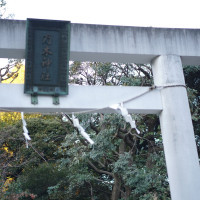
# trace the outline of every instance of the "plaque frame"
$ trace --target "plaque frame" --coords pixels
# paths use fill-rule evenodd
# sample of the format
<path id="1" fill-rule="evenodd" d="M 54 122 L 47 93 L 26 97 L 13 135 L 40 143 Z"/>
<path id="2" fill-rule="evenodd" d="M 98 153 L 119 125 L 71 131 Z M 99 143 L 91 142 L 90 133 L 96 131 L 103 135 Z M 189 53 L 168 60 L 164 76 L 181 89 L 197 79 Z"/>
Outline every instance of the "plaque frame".
<path id="1" fill-rule="evenodd" d="M 28 18 L 26 28 L 26 52 L 25 59 L 25 80 L 24 93 L 29 94 L 33 96 L 42 95 L 50 95 L 56 97 L 60 95 L 68 95 L 68 84 L 69 68 L 70 46 L 70 29 L 71 25 L 69 21 L 49 20 Z M 37 105 L 37 102 L 31 102 Z"/>

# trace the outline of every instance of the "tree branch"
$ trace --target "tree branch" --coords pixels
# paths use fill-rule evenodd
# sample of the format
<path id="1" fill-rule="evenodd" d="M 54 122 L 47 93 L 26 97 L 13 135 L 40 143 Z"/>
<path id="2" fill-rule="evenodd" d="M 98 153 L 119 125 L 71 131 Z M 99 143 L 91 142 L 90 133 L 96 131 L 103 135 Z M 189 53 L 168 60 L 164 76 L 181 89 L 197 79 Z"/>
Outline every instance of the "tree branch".
<path id="1" fill-rule="evenodd" d="M 99 169 L 90 161 L 88 159 L 88 164 L 97 172 L 101 174 L 106 174 L 113 177 L 114 179 L 114 174 L 110 172 Z"/>

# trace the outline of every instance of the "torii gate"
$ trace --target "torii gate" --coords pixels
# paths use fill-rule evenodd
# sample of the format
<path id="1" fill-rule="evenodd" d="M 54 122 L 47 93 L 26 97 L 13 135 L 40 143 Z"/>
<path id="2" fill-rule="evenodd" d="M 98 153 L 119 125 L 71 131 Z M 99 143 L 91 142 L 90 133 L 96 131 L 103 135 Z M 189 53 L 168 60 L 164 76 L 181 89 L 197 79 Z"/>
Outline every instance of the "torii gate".
<path id="1" fill-rule="evenodd" d="M 165 86 L 163 89 L 150 92 L 131 102 L 124 105 L 130 113 L 159 114 L 163 139 L 165 155 L 170 186 L 171 196 L 173 200 L 200 200 L 200 170 L 191 117 L 183 74 L 182 65 L 200 65 L 200 30 L 190 29 L 175 29 L 144 27 L 132 27 L 78 24 L 71 24 L 71 37 L 70 60 L 112 62 L 131 63 L 141 63 L 139 64 L 151 63 L 153 68 L 154 82 L 155 86 Z M 69 86 L 69 96 L 64 97 L 60 97 L 60 105 L 53 105 L 51 99 L 47 97 L 39 97 L 39 105 L 32 105 L 29 96 L 23 93 L 23 85 L 16 85 L 0 84 L 0 110 L 8 110 L 30 112 L 73 112 L 104 108 L 98 111 L 102 113 L 113 111 L 105 106 L 120 102 L 141 94 L 150 89 L 147 87 L 139 87 L 73 86 Z M 25 37 L 26 21 L 8 20 L 0 20 L 0 58 L 25 58 Z"/>

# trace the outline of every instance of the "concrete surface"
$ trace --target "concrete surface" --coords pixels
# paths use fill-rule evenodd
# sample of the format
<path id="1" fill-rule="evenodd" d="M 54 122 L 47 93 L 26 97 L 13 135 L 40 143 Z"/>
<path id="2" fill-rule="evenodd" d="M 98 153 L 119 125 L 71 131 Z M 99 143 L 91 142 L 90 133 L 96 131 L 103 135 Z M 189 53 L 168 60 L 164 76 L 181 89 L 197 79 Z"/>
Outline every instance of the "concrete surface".
<path id="1" fill-rule="evenodd" d="M 46 96 L 38 96 L 39 105 L 35 105 L 31 104 L 31 96 L 24 93 L 24 84 L 0 84 L 0 111 L 3 111 L 5 109 L 12 111 L 36 112 L 45 113 L 65 112 L 70 113 L 74 112 L 89 111 L 95 109 L 101 109 L 95 112 L 104 113 L 116 113 L 116 111 L 107 107 L 113 104 L 120 103 L 131 98 L 132 98 L 149 90 L 149 87 L 136 87 L 100 86 L 87 86 L 69 85 L 69 95 L 59 97 L 60 101 L 60 105 L 55 105 L 51 102 L 53 102 L 52 97 Z M 159 90 L 154 90 L 143 96 L 130 102 L 124 104 L 125 107 L 127 107 L 130 113 L 153 114 L 159 114 L 162 109 L 161 99 Z"/>
<path id="2" fill-rule="evenodd" d="M 152 59 L 160 55 L 171 54 L 181 56 L 182 62 L 185 65 L 195 65 L 200 64 L 200 29 L 177 29 L 163 28 L 141 27 L 115 26 L 83 24 L 75 24 L 71 23 L 71 46 L 70 51 L 71 55 L 70 59 L 77 61 L 90 61 L 113 62 L 117 62 L 126 63 L 130 62 L 143 64 L 146 63 L 150 63 Z M 24 58 L 25 54 L 25 43 L 26 21 L 20 20 L 12 20 L 0 19 L 0 57 L 18 58 Z"/>
<path id="3" fill-rule="evenodd" d="M 160 115 L 160 121 L 166 161 L 171 194 L 172 200 L 200 200 L 200 171 L 199 162 L 195 140 L 189 105 L 188 101 L 187 92 L 185 87 L 179 86 L 181 87 L 168 87 L 161 90 L 161 94 L 162 100 L 163 110 Z M 152 63 L 154 78 L 155 85 L 185 85 L 185 82 L 183 73 L 181 60 L 179 56 L 170 55 L 166 55 L 157 57 Z"/>

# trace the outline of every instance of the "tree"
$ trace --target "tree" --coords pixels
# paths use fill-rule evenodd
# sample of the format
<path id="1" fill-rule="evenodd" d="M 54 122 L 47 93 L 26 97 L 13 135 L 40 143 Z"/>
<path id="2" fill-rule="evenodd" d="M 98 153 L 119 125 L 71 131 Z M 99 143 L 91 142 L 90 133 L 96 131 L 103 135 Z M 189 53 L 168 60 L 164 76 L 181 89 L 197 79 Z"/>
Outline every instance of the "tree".
<path id="1" fill-rule="evenodd" d="M 0 66 L 0 84 L 3 81 L 10 79 L 10 83 L 12 82 L 18 77 L 20 68 L 22 67 L 22 60 L 16 59 L 9 59 L 7 65 L 3 67 Z M 3 18 L 13 18 L 13 16 L 14 15 L 10 14 L 7 16 L 5 16 L 6 10 L 6 1 L 4 0 L 0 0 L 0 19 Z"/>
<path id="2" fill-rule="evenodd" d="M 24 83 L 24 79 L 25 67 L 26 66 L 22 65 L 21 61 L 17 60 L 18 61 L 9 61 L 10 65 L 9 63 L 6 67 L 0 68 L 0 72 L 5 72 L 0 74 L 2 74 L 2 83 L 10 84 L 11 83 L 23 84 Z M 17 112 L 1 112 L 0 115 L 0 126 L 4 126 L 10 124 L 12 124 L 19 120 L 21 120 L 21 113 Z M 30 118 L 34 118 L 41 115 L 37 114 L 33 114 L 31 115 L 27 115 L 26 117 Z M 9 72 L 10 71 L 12 72 Z"/>
<path id="3" fill-rule="evenodd" d="M 97 180 L 103 185 L 107 187 L 108 195 L 102 198 L 120 199 L 168 199 L 170 198 L 162 142 L 158 118 L 155 116 L 146 115 L 141 117 L 135 116 L 138 124 L 142 133 L 141 135 L 137 135 L 119 116 L 113 115 L 103 115 L 98 114 L 94 115 L 79 115 L 80 120 L 86 129 L 95 139 L 96 145 L 93 149 L 80 139 L 80 142 L 77 146 L 77 135 L 74 139 L 71 134 L 63 144 L 66 147 L 70 149 L 70 151 L 65 152 L 66 160 L 62 159 L 61 164 L 69 162 L 71 171 L 76 171 L 79 166 L 86 169 L 81 176 L 75 176 L 70 173 L 70 187 L 75 191 L 80 188 L 86 187 L 88 182 L 90 182 L 91 198 L 98 198 L 98 192 L 95 186 Z M 124 65 L 113 63 L 81 63 L 75 62 L 71 69 L 71 81 L 75 83 L 81 84 L 116 85 L 152 85 L 152 74 L 150 66 L 129 64 Z M 193 89 L 194 87 L 186 80 L 199 80 L 198 76 L 199 68 L 189 73 L 187 68 L 184 68 L 186 82 L 191 88 L 187 89 L 190 99 L 190 103 L 194 121 L 199 119 L 196 114 L 199 113 L 198 105 L 199 99 L 197 91 Z M 74 154 L 76 159 L 72 161 L 70 159 Z M 193 74 L 194 78 L 188 78 Z M 74 199 L 79 199 L 78 195 L 76 198 L 73 196 Z"/>
<path id="4" fill-rule="evenodd" d="M 188 93 L 189 99 L 190 108 L 192 115 L 193 124 L 194 128 L 195 136 L 196 139 L 199 156 L 200 156 L 200 117 L 200 84 L 199 86 L 200 80 L 200 66 L 186 66 L 182 69 L 184 70 L 186 84 L 188 89 Z"/>
<path id="5" fill-rule="evenodd" d="M 22 64 L 22 60 L 17 60 L 9 59 L 8 62 L 9 63 L 5 66 L 0 68 L 0 83 L 3 82 L 7 83 L 11 83 L 15 82 L 18 77 L 18 83 L 20 82 L 21 83 L 23 82 L 23 78 L 21 77 L 20 78 L 17 76 L 21 75 L 22 76 L 23 74 L 24 69 Z M 20 69 L 21 69 L 21 73 L 20 74 Z"/>
<path id="6" fill-rule="evenodd" d="M 61 144 L 65 136 L 65 130 L 62 126 L 58 119 L 52 119 L 52 117 L 40 116 L 41 117 L 27 119 L 27 127 L 30 133 L 31 141 L 27 150 L 24 139 L 22 125 L 21 121 L 3 128 L 1 128 L 0 142 L 0 146 L 4 146 L 7 147 L 7 152 L 3 147 L 0 152 L 1 156 L 0 162 L 1 168 L 1 179 L 3 183 L 6 181 L 7 177 L 12 177 L 14 181 L 9 187 L 6 198 L 11 195 L 16 194 L 14 195 L 20 194 L 26 192 L 31 192 L 35 194 L 33 195 L 38 195 L 38 199 L 41 198 L 40 194 L 44 194 L 43 197 L 47 195 L 47 187 L 52 185 L 47 182 L 41 193 L 41 188 L 36 191 L 33 187 L 34 185 L 38 184 L 37 179 L 42 176 L 48 178 L 44 173 L 43 169 L 45 168 L 46 172 L 53 173 L 55 172 L 59 179 L 61 177 L 60 172 L 53 169 L 49 171 L 55 164 L 56 160 L 61 158 L 61 155 L 54 153 Z M 0 199 L 2 199 L 6 195 L 4 191 Z M 32 177 L 34 173 L 37 177 Z M 26 188 L 24 187 L 26 184 Z M 49 177 L 52 178 L 53 176 Z M 55 182 L 52 183 L 56 184 Z"/>
<path id="7" fill-rule="evenodd" d="M 48 191 L 50 199 L 121 199 L 143 198 L 150 199 L 153 197 L 162 199 L 169 196 L 168 184 L 166 180 L 167 176 L 164 166 L 161 139 L 158 120 L 157 116 L 133 116 L 136 120 L 141 130 L 142 134 L 138 135 L 123 119 L 120 115 L 114 115 L 91 114 L 87 115 L 78 115 L 80 122 L 95 141 L 95 146 L 91 147 L 79 134 L 78 130 L 73 127 L 70 116 L 66 116 L 70 120 L 66 123 L 60 122 L 60 126 L 63 127 L 62 135 L 66 135 L 66 139 L 62 138 L 62 145 L 57 142 L 55 150 L 48 146 L 48 150 L 44 151 L 46 144 L 36 137 L 38 135 L 43 138 L 48 137 L 51 131 L 45 134 L 43 130 L 45 126 L 41 120 L 36 121 L 42 123 L 35 125 L 29 125 L 28 128 L 32 138 L 32 143 L 35 148 L 37 147 L 38 152 L 44 152 L 41 154 L 48 162 L 50 161 L 61 170 L 65 169 L 66 174 L 64 179 L 58 180 L 56 184 L 49 187 Z M 152 74 L 150 66 L 146 66 L 130 64 L 106 63 L 82 63 L 74 62 L 70 68 L 70 83 L 106 85 L 152 85 Z M 21 185 L 20 192 L 25 192 L 19 180 L 31 181 L 28 169 L 34 167 L 39 174 L 40 170 L 40 163 L 46 162 L 41 157 L 35 158 L 36 153 L 34 151 L 34 156 L 25 151 L 24 144 L 22 141 L 16 145 L 7 138 L 2 141 L 8 146 L 9 150 L 14 152 L 17 145 L 24 147 L 17 150 L 14 154 L 19 156 L 18 159 L 22 163 L 16 163 L 16 157 L 7 162 L 12 166 L 19 166 L 20 168 L 14 170 L 8 166 L 6 170 L 6 176 L 10 175 L 14 176 L 16 181 L 11 186 L 16 184 Z M 11 127 L 3 129 L 4 136 L 9 134 L 12 139 L 12 134 L 16 133 L 21 134 L 20 129 L 15 129 L 11 132 Z M 57 130 L 58 126 L 54 128 L 51 126 L 51 130 Z M 53 117 L 52 124 L 55 124 Z M 158 177 L 155 172 L 160 174 Z M 34 194 L 35 191 L 29 190 Z M 159 158 L 160 162 L 155 160 Z M 37 141 L 35 145 L 33 141 Z M 57 157 L 52 156 L 57 154 Z M 17 172 L 19 169 L 20 175 Z M 29 159 L 27 161 L 27 154 Z M 43 198 L 38 196 L 36 198 Z"/>
<path id="8" fill-rule="evenodd" d="M 15 15 L 11 14 L 6 15 L 6 4 L 7 4 L 5 0 L 0 0 L 0 19 L 3 18 L 8 18 L 6 19 L 11 18 L 15 17 L 13 16 Z"/>
<path id="9" fill-rule="evenodd" d="M 170 199 L 169 186 L 164 157 L 162 141 L 158 116 L 152 115 L 131 115 L 136 121 L 137 126 L 141 133 L 139 134 L 126 123 L 121 115 L 117 114 L 75 114 L 79 119 L 80 123 L 95 142 L 95 146 L 91 146 L 79 133 L 78 129 L 74 128 L 70 115 L 64 115 L 69 121 L 63 122 L 59 116 L 51 116 L 46 119 L 42 115 L 37 119 L 27 119 L 28 129 L 32 139 L 31 144 L 33 146 L 26 150 L 23 140 L 21 122 L 15 122 L 12 126 L 6 127 L 0 130 L 1 144 L 7 146 L 7 151 L 2 150 L 1 155 L 2 175 L 14 177 L 13 183 L 9 185 L 7 192 L 7 197 L 12 194 L 28 194 L 37 195 L 36 199 L 47 198 L 57 200 L 67 199 L 78 200 L 85 199 L 83 200 L 110 199 L 114 200 L 147 199 Z M 82 63 L 74 61 L 70 67 L 70 82 L 74 84 L 91 85 L 136 85 L 149 86 L 153 84 L 151 66 L 145 65 L 88 62 Z M 198 143 L 199 131 L 199 103 L 198 74 L 200 70 L 198 67 L 192 68 L 185 67 L 184 70 L 187 86 L 189 86 L 188 91 L 191 109 L 193 117 L 196 137 Z M 43 191 L 34 190 L 35 186 L 42 182 L 36 177 L 44 177 L 43 180 L 49 180 L 43 169 L 54 177 L 58 176 L 58 179 L 52 177 L 52 181 L 49 185 L 44 182 L 40 187 Z M 195 80 L 196 84 L 190 80 Z M 9 156 L 9 152 L 14 154 Z"/>
<path id="10" fill-rule="evenodd" d="M 5 9 L 6 4 L 5 0 L 0 0 L 0 18 L 2 18 L 5 12 L 6 8 Z"/>
<path id="11" fill-rule="evenodd" d="M 85 142 L 83 138 L 80 138 L 76 129 L 74 135 L 70 134 L 66 136 L 66 140 L 63 144 L 61 151 L 65 156 L 60 162 L 60 166 L 69 166 L 71 173 L 67 176 L 71 183 L 68 187 L 67 195 L 68 199 L 82 199 L 82 194 L 89 194 L 83 199 L 110 199 L 114 200 L 119 199 L 153 199 L 151 198 L 165 199 L 169 198 L 169 190 L 163 152 L 162 141 L 160 133 L 158 117 L 149 115 L 143 116 L 132 116 L 136 119 L 142 133 L 140 136 L 118 115 L 111 115 L 94 114 L 90 115 L 78 115 L 80 121 L 87 131 L 95 141 L 95 145 L 93 148 Z M 70 70 L 70 79 L 72 83 L 87 85 L 136 85 L 134 86 L 143 85 L 152 85 L 152 76 L 151 67 L 147 65 L 124 64 L 112 63 L 84 63 L 74 62 Z M 55 188 L 51 188 L 51 194 L 54 192 L 59 192 L 59 186 L 63 188 L 63 184 L 58 183 Z M 100 191 L 104 191 L 103 197 L 99 197 Z M 75 176 L 73 172 L 78 172 Z"/>

